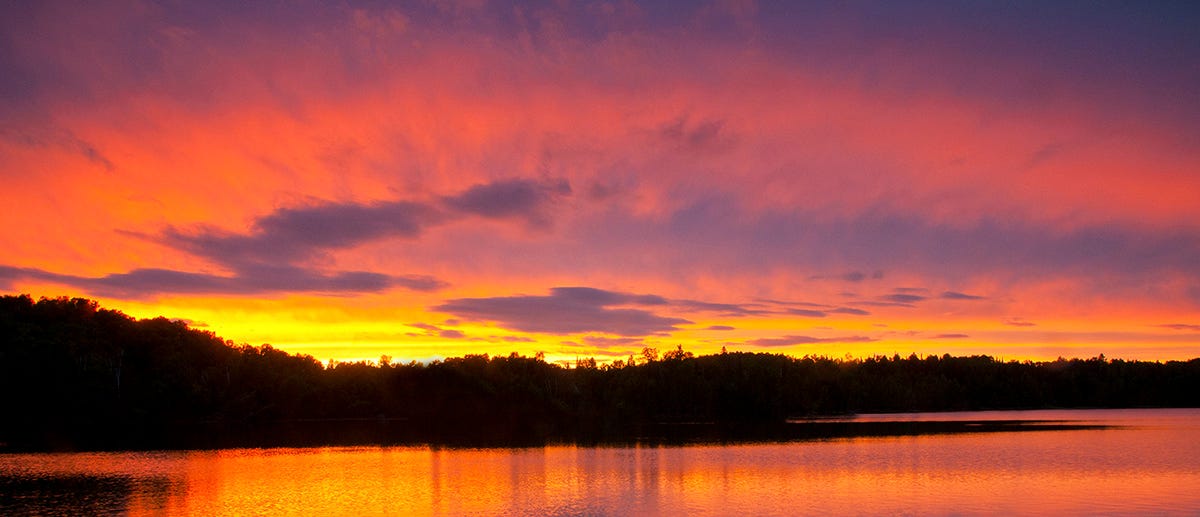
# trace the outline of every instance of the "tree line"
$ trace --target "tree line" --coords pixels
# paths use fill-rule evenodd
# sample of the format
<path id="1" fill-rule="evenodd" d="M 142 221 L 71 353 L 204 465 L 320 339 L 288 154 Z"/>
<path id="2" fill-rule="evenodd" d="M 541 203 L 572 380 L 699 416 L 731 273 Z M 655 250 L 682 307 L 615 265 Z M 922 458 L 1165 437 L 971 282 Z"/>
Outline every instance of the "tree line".
<path id="1" fill-rule="evenodd" d="M 1057 408 L 1200 407 L 1200 360 L 1156 362 L 1098 358 L 1035 362 L 1000 361 L 988 356 L 881 356 L 852 359 L 742 352 L 696 356 L 678 347 L 662 354 L 647 348 L 639 356 L 601 366 L 588 358 L 569 368 L 514 353 L 507 356 L 470 355 L 429 362 L 320 362 L 310 356 L 289 354 L 271 347 L 240 345 L 166 317 L 138 320 L 83 298 L 41 298 L 22 296 L 0 296 L 0 411 L 0 444 L 51 447 L 60 439 L 65 448 L 89 439 L 94 446 L 124 437 L 124 445 L 150 431 L 217 425 L 246 433 L 287 422 L 357 422 L 359 427 L 385 423 L 393 429 L 429 431 L 424 437 L 484 432 L 506 437 L 597 436 L 622 433 L 634 426 L 667 422 L 778 423 L 790 418 L 868 412 Z"/>

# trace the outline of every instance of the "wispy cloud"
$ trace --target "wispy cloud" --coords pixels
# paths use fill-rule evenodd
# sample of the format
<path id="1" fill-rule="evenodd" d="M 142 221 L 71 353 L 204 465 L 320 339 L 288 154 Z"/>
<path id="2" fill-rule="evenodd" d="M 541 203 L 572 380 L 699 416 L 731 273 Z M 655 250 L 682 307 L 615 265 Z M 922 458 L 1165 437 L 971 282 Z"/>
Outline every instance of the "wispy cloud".
<path id="1" fill-rule="evenodd" d="M 887 302 L 888 302 L 910 306 L 915 303 L 926 300 L 926 296 L 922 295 L 901 293 L 884 295 L 879 298 Z"/>
<path id="2" fill-rule="evenodd" d="M 1140 228 L 1132 224 L 1082 224 L 1061 228 L 1019 218 L 980 217 L 962 224 L 948 225 L 929 215 L 881 208 L 858 214 L 832 215 L 797 209 L 767 209 L 754 206 L 751 200 L 701 198 L 675 209 L 668 219 L 648 217 L 633 213 L 605 214 L 604 226 L 597 221 L 586 226 L 585 242 L 594 243 L 600 251 L 631 246 L 677 268 L 780 268 L 799 264 L 807 268 L 824 268 L 834 264 L 856 264 L 934 279 L 968 280 L 999 278 L 1009 282 L 1027 284 L 1058 278 L 1075 282 L 1100 294 L 1118 289 L 1132 291 L 1146 282 L 1161 282 L 1165 275 L 1200 275 L 1200 231 L 1184 226 Z M 977 293 L 950 290 L 934 294 L 919 286 L 878 296 L 874 301 L 914 305 L 945 292 L 953 293 L 942 299 L 970 301 Z M 695 249 L 709 250 L 703 254 L 688 253 Z"/>
<path id="3" fill-rule="evenodd" d="M 81 157 L 110 173 L 115 170 L 115 166 L 109 158 L 92 144 L 79 138 L 70 131 L 60 127 L 51 126 L 39 128 L 30 127 L 20 131 L 12 128 L 0 127 L 0 140 L 6 140 L 24 146 L 43 149 L 50 147 L 56 148 Z"/>
<path id="4" fill-rule="evenodd" d="M 661 306 L 661 297 L 617 292 L 585 287 L 557 287 L 551 289 L 549 295 L 522 295 L 497 297 L 452 299 L 432 308 L 432 310 L 451 314 L 459 318 L 492 322 L 512 330 L 553 334 L 568 334 L 590 332 L 604 333 L 630 337 L 652 335 L 676 330 L 678 325 L 689 324 L 689 320 L 659 315 L 640 307 Z"/>
<path id="5" fill-rule="evenodd" d="M 547 211 L 558 198 L 571 194 L 569 184 L 564 180 L 511 179 L 472 186 L 460 194 L 442 198 L 440 203 L 401 200 L 371 203 L 322 203 L 309 206 L 282 208 L 255 220 L 248 233 L 233 233 L 207 228 L 185 231 L 170 227 L 158 238 L 158 242 L 237 269 L 245 264 L 300 261 L 332 251 L 350 248 L 381 239 L 415 239 L 431 227 L 467 216 L 477 216 L 486 219 L 518 219 L 533 225 L 544 226 Z"/>
<path id="6" fill-rule="evenodd" d="M 1174 330 L 1200 332 L 1200 325 L 1194 324 L 1173 323 L 1169 324 L 1165 324 L 1157 325 L 1160 327 Z"/>
<path id="7" fill-rule="evenodd" d="M 661 126 L 658 132 L 658 136 L 669 145 L 688 152 L 717 152 L 729 149 L 736 144 L 736 140 L 723 120 L 706 120 L 694 121 L 688 116 L 681 116 Z"/>
<path id="8" fill-rule="evenodd" d="M 784 311 L 783 312 L 789 315 L 799 316 L 803 317 L 822 318 L 826 317 L 827 313 L 824 311 L 805 309 L 792 308 Z"/>
<path id="9" fill-rule="evenodd" d="M 62 283 L 101 295 L 140 298 L 171 294 L 217 294 L 254 295 L 296 293 L 367 293 L 399 288 L 417 291 L 433 291 L 447 287 L 447 282 L 429 275 L 411 274 L 398 275 L 366 271 L 323 271 L 306 264 L 329 253 L 384 239 L 416 239 L 429 228 L 457 218 L 475 216 L 487 219 L 518 219 L 539 228 L 548 226 L 547 209 L 559 198 L 570 194 L 569 184 L 563 180 L 512 179 L 473 186 L 460 194 L 443 198 L 439 204 L 402 200 L 372 203 L 322 203 L 309 206 L 281 208 L 254 221 L 247 233 L 236 233 L 203 227 L 186 230 L 170 227 L 157 236 L 142 236 L 150 240 L 208 260 L 233 274 L 223 275 L 158 268 L 147 268 L 95 277 L 59 274 L 35 268 L 7 268 L 7 272 L 0 271 L 0 278 L 21 276 Z"/>
<path id="10" fill-rule="evenodd" d="M 345 203 L 330 203 L 304 207 L 280 209 L 255 221 L 248 233 L 242 234 L 207 228 L 200 228 L 187 231 L 169 227 L 157 240 L 162 244 L 209 259 L 216 263 L 237 268 L 248 264 L 302 261 L 330 251 L 349 248 L 383 238 L 414 239 L 429 226 L 446 219 L 447 215 L 433 206 L 408 201 L 367 204 Z"/>
<path id="11" fill-rule="evenodd" d="M 738 304 L 707 302 L 703 301 L 683 299 L 684 300 L 670 300 L 669 304 L 683 312 L 703 312 L 714 313 L 726 316 L 746 316 L 768 314 L 772 312 L 763 308 L 756 304 Z M 668 302 L 664 298 L 664 304 Z"/>
<path id="12" fill-rule="evenodd" d="M 865 310 L 847 307 L 840 307 L 829 310 L 828 312 L 834 314 L 856 315 L 859 316 L 867 316 L 871 314 L 870 312 Z"/>
<path id="13" fill-rule="evenodd" d="M 912 303 L 892 301 L 861 300 L 863 301 L 858 301 L 850 302 L 851 304 L 860 306 L 879 307 L 896 307 L 913 308 L 917 306 Z"/>
<path id="14" fill-rule="evenodd" d="M 160 269 L 138 269 L 128 272 L 95 277 L 60 274 L 33 268 L 20 268 L 16 276 L 70 285 L 98 295 L 137 299 L 173 294 L 194 294 L 272 295 L 296 292 L 304 292 L 325 294 L 378 292 L 393 288 L 401 288 L 419 291 L 433 291 L 446 287 L 445 283 L 433 277 L 417 275 L 398 276 L 362 271 L 344 271 L 329 273 L 303 268 L 286 266 L 248 268 L 236 276 L 227 276 Z"/>
<path id="15" fill-rule="evenodd" d="M 541 181 L 525 179 L 512 179 L 474 186 L 459 194 L 443 198 L 442 202 L 445 208 L 466 214 L 471 214 L 490 219 L 520 219 L 532 227 L 543 228 L 550 226 L 551 220 L 549 209 L 558 200 L 573 193 L 567 181 L 562 179 Z"/>
<path id="16" fill-rule="evenodd" d="M 445 328 L 441 326 L 420 322 L 406 324 L 406 326 L 422 330 L 424 332 L 414 334 L 419 335 L 443 338 L 446 339 L 467 339 L 467 334 L 457 329 Z M 473 340 L 490 341 L 496 340 L 493 336 L 488 338 L 473 338 Z"/>
<path id="17" fill-rule="evenodd" d="M 1036 326 L 1036 323 L 1025 320 L 1022 318 L 1010 318 L 1003 322 L 1005 325 L 1017 327 L 1029 327 Z"/>
<path id="18" fill-rule="evenodd" d="M 767 347 L 780 347 L 811 344 L 844 343 L 859 343 L 876 341 L 876 339 L 866 336 L 817 337 L 801 335 L 788 335 L 776 338 L 764 338 L 747 341 L 746 344 L 754 346 Z"/>
<path id="19" fill-rule="evenodd" d="M 940 296 L 940 298 L 950 300 L 982 300 L 986 297 L 981 296 L 952 291 L 945 291 Z"/>

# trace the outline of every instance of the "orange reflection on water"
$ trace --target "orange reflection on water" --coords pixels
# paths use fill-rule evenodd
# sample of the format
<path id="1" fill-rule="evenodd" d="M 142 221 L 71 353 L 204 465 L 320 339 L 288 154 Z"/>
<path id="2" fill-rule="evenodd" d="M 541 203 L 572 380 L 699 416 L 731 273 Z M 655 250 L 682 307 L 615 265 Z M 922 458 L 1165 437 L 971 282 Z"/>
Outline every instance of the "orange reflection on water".
<path id="1" fill-rule="evenodd" d="M 669 447 L 553 447 L 514 449 L 455 449 L 419 447 L 280 449 L 137 453 L 0 454 L 0 483 L 14 489 L 33 486 L 36 490 L 0 496 L 0 513 L 172 515 L 356 515 L 735 514 L 776 515 L 811 514 L 977 514 L 1184 513 L 1200 511 L 1200 444 L 1194 438 L 1200 430 L 1200 410 L 1135 410 L 1123 411 L 993 413 L 989 418 L 1081 418 L 1120 425 L 1109 429 L 935 435 L 803 442 Z"/>

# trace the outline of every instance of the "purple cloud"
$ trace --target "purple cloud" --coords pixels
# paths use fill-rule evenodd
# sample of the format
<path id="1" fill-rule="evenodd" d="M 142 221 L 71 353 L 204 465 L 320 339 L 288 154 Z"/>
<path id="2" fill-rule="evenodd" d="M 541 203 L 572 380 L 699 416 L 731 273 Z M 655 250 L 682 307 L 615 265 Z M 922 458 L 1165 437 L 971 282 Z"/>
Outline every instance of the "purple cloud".
<path id="1" fill-rule="evenodd" d="M 53 273 L 33 268 L 20 268 L 21 276 L 70 285 L 98 295 L 138 299 L 169 294 L 210 294 L 265 295 L 292 292 L 307 292 L 323 294 L 334 294 L 348 292 L 377 292 L 397 287 L 421 291 L 432 291 L 446 287 L 445 283 L 432 277 L 416 275 L 397 276 L 361 271 L 346 271 L 326 273 L 298 267 L 280 266 L 272 268 L 256 268 L 247 273 L 228 276 L 149 268 L 97 277 L 88 277 Z"/>
<path id="2" fill-rule="evenodd" d="M 22 146 L 37 148 L 56 148 L 79 155 L 108 172 L 113 172 L 116 168 L 112 161 L 110 160 L 92 144 L 80 139 L 68 130 L 51 126 L 39 128 L 27 128 L 21 132 L 7 128 L 0 128 L 0 139 L 6 140 Z"/>
<path id="3" fill-rule="evenodd" d="M 787 301 L 761 298 L 756 301 L 768 304 L 786 306 L 802 307 L 818 309 L 827 309 L 832 307 L 831 305 L 811 302 L 791 301 Z"/>
<path id="4" fill-rule="evenodd" d="M 547 227 L 551 220 L 548 209 L 559 198 L 570 195 L 572 191 L 570 185 L 566 180 L 538 181 L 526 179 L 514 179 L 485 184 L 476 185 L 457 195 L 443 198 L 443 204 L 447 209 L 491 219 L 520 219 L 526 221 L 531 227 Z"/>
<path id="5" fill-rule="evenodd" d="M 237 234 L 207 229 L 187 233 L 175 228 L 167 229 L 159 239 L 160 243 L 227 265 L 237 266 L 242 264 L 258 262 L 291 262 L 306 259 L 323 252 L 354 247 L 363 243 L 383 238 L 416 238 L 428 226 L 445 219 L 436 208 L 424 204 L 408 202 L 391 202 L 362 205 L 350 203 L 328 204 L 294 208 L 284 208 L 256 220 L 248 234 Z"/>
<path id="6" fill-rule="evenodd" d="M 841 278 L 842 279 L 849 282 L 861 282 L 866 278 L 866 274 L 860 271 L 854 271 L 842 275 Z"/>
<path id="7" fill-rule="evenodd" d="M 592 304 L 604 306 L 617 305 L 663 305 L 667 303 L 666 299 L 656 295 L 638 295 L 604 290 L 588 287 L 556 287 L 551 289 L 552 296 L 569 303 Z"/>
<path id="8" fill-rule="evenodd" d="M 248 263 L 265 262 L 269 263 L 301 261 L 331 251 L 350 248 L 369 242 L 387 238 L 415 239 L 430 227 L 469 215 L 492 219 L 517 218 L 534 223 L 542 220 L 551 203 L 558 197 L 571 193 L 566 180 L 546 181 L 515 179 L 473 186 L 459 195 L 442 198 L 441 204 L 401 200 L 366 204 L 350 203 L 326 203 L 309 206 L 283 208 L 256 220 L 246 234 L 232 233 L 203 228 L 188 233 L 171 227 L 155 241 L 236 268 Z"/>
<path id="9" fill-rule="evenodd" d="M 1167 324 L 1157 325 L 1160 327 L 1174 330 L 1200 332 L 1200 325 L 1192 324 L 1173 323 L 1171 324 Z"/>
<path id="10" fill-rule="evenodd" d="M 882 296 L 881 299 L 887 302 L 899 304 L 908 305 L 925 300 L 927 298 L 921 295 L 898 293 L 896 294 L 891 294 Z"/>
<path id="11" fill-rule="evenodd" d="M 1021 318 L 1010 318 L 1002 323 L 1009 326 L 1024 327 L 1030 327 L 1038 325 L 1032 322 L 1026 321 Z"/>
<path id="12" fill-rule="evenodd" d="M 678 310 L 690 312 L 710 312 L 728 316 L 744 316 L 770 313 L 751 304 L 742 305 L 736 304 L 706 302 L 694 300 L 670 300 L 669 303 Z"/>
<path id="13" fill-rule="evenodd" d="M 841 216 L 792 209 L 762 210 L 732 196 L 714 198 L 695 195 L 694 201 L 682 203 L 669 218 L 652 219 L 631 213 L 603 212 L 603 220 L 587 221 L 579 242 L 587 242 L 589 253 L 649 252 L 676 270 L 702 267 L 708 270 L 789 267 L 821 271 L 853 264 L 853 271 L 891 271 L 966 282 L 976 278 L 999 279 L 1015 283 L 1067 276 L 1106 293 L 1118 289 L 1140 290 L 1147 280 L 1162 279 L 1164 274 L 1200 275 L 1200 230 L 1186 226 L 1146 228 L 1111 223 L 1059 228 L 1017 218 L 982 218 L 966 224 L 946 224 L 920 214 L 878 208 Z M 929 297 L 928 290 L 887 294 Z M 911 305 L 920 300 L 910 299 L 900 302 Z M 1194 300 L 1200 301 L 1200 289 L 1195 290 Z M 687 252 L 704 248 L 704 255 Z M 563 253 L 579 253 L 583 250 L 567 249 Z"/>
<path id="14" fill-rule="evenodd" d="M 867 316 L 871 314 L 870 312 L 865 310 L 853 308 L 845 307 L 840 307 L 828 311 L 829 313 L 840 314 L 852 315 Z"/>
<path id="15" fill-rule="evenodd" d="M 661 126 L 659 130 L 659 136 L 669 145 L 677 149 L 689 152 L 719 152 L 732 148 L 737 141 L 726 127 L 724 120 L 706 120 L 694 122 L 687 116 L 682 116 Z"/>
<path id="16" fill-rule="evenodd" d="M 872 301 L 869 300 L 865 301 L 849 302 L 854 305 L 877 307 L 899 307 L 912 308 L 916 306 L 911 303 L 907 303 L 887 301 Z"/>
<path id="17" fill-rule="evenodd" d="M 874 338 L 863 336 L 847 336 L 824 338 L 800 335 L 788 335 L 777 338 L 764 338 L 748 341 L 746 344 L 754 346 L 767 347 L 777 347 L 810 344 L 839 343 L 849 343 L 872 342 L 877 340 Z"/>
<path id="18" fill-rule="evenodd" d="M 964 293 L 952 291 L 945 291 L 939 297 L 943 299 L 954 300 L 981 300 L 986 298 L 982 296 L 972 295 Z"/>
<path id="19" fill-rule="evenodd" d="M 0 288 L 9 289 L 12 282 L 15 280 L 25 277 L 30 276 L 30 271 L 37 271 L 26 268 L 19 268 L 8 266 L 0 265 Z"/>
<path id="20" fill-rule="evenodd" d="M 431 309 L 465 319 L 495 322 L 506 329 L 554 334 L 568 334 L 586 332 L 598 332 L 630 337 L 652 335 L 676 330 L 678 325 L 692 323 L 685 319 L 661 316 L 646 310 L 626 307 L 630 305 L 638 306 L 657 305 L 657 297 L 609 291 L 585 287 L 555 287 L 548 296 L 522 295 L 501 297 L 452 299 Z"/>
<path id="21" fill-rule="evenodd" d="M 827 314 L 823 311 L 814 310 L 808 309 L 804 309 L 792 308 L 785 311 L 786 314 L 805 317 L 822 318 L 826 317 Z"/>
<path id="22" fill-rule="evenodd" d="M 416 323 L 408 323 L 407 326 L 423 330 L 423 333 L 410 333 L 411 336 L 434 336 L 451 339 L 462 339 L 468 337 L 462 331 L 455 329 L 448 329 L 432 324 L 418 322 Z M 482 340 L 482 338 L 474 338 L 477 340 Z"/>
<path id="23" fill-rule="evenodd" d="M 834 279 L 854 283 L 859 283 L 865 280 L 870 279 L 875 280 L 882 279 L 884 275 L 882 271 L 877 270 L 869 274 L 862 271 L 851 271 L 834 276 L 816 275 L 809 277 L 810 280 L 829 280 Z"/>
<path id="24" fill-rule="evenodd" d="M 403 200 L 365 204 L 351 203 L 329 203 L 279 209 L 254 221 L 247 233 L 235 233 L 203 227 L 189 231 L 171 227 L 149 240 L 204 258 L 234 273 L 226 276 L 159 268 L 148 268 L 96 277 L 61 275 L 37 269 L 4 267 L 0 271 L 0 283 L 21 276 L 61 282 L 96 294 L 138 298 L 167 294 L 232 294 L 241 295 L 295 292 L 330 293 L 364 293 L 399 288 L 417 291 L 434 291 L 448 286 L 446 282 L 427 275 L 394 275 L 363 271 L 341 271 L 323 272 L 303 265 L 312 259 L 334 251 L 388 238 L 416 239 L 427 229 L 457 218 L 476 216 L 492 219 L 516 218 L 541 226 L 550 203 L 571 192 L 566 180 L 542 181 L 515 179 L 473 186 L 459 195 L 442 198 L 441 205 Z M 665 303 L 660 297 L 636 300 L 644 304 Z"/>

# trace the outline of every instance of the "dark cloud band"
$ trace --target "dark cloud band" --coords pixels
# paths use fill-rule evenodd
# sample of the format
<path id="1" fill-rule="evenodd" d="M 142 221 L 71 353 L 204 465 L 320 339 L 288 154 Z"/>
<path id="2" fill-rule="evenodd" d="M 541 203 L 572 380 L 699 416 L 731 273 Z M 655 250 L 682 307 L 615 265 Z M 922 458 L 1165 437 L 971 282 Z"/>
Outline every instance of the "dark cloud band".
<path id="1" fill-rule="evenodd" d="M 801 335 L 788 335 L 777 338 L 763 338 L 748 341 L 746 344 L 754 346 L 765 347 L 781 347 L 798 345 L 817 344 L 846 343 L 852 343 L 873 342 L 877 339 L 866 336 L 852 336 L 830 337 L 825 338 Z"/>
<path id="2" fill-rule="evenodd" d="M 512 179 L 470 187 L 460 194 L 429 203 L 406 200 L 366 204 L 350 203 L 328 203 L 304 207 L 284 207 L 256 220 L 247 233 L 232 233 L 205 227 L 189 231 L 171 228 L 150 240 L 208 260 L 233 274 L 226 276 L 161 268 L 147 268 L 95 277 L 58 274 L 34 268 L 0 267 L 0 280 L 8 284 L 15 278 L 26 277 L 67 284 L 96 294 L 135 298 L 172 294 L 227 294 L 246 295 L 303 292 L 332 294 L 378 292 L 394 288 L 431 292 L 448 286 L 445 281 L 426 275 L 395 275 L 364 271 L 321 271 L 306 264 L 332 251 L 351 248 L 379 239 L 416 239 L 428 228 L 459 218 L 475 216 L 487 219 L 518 219 L 532 226 L 548 227 L 547 209 L 559 198 L 571 194 L 566 180 Z M 589 296 L 587 292 L 576 292 L 573 296 Z"/>
<path id="3" fill-rule="evenodd" d="M 452 299 L 431 309 L 466 319 L 492 322 L 511 330 L 552 334 L 568 334 L 590 332 L 613 334 L 628 337 L 647 336 L 676 330 L 678 325 L 689 324 L 689 320 L 658 315 L 640 307 L 663 305 L 662 297 L 617 292 L 585 287 L 555 287 L 548 296 L 524 295 L 497 297 Z"/>

